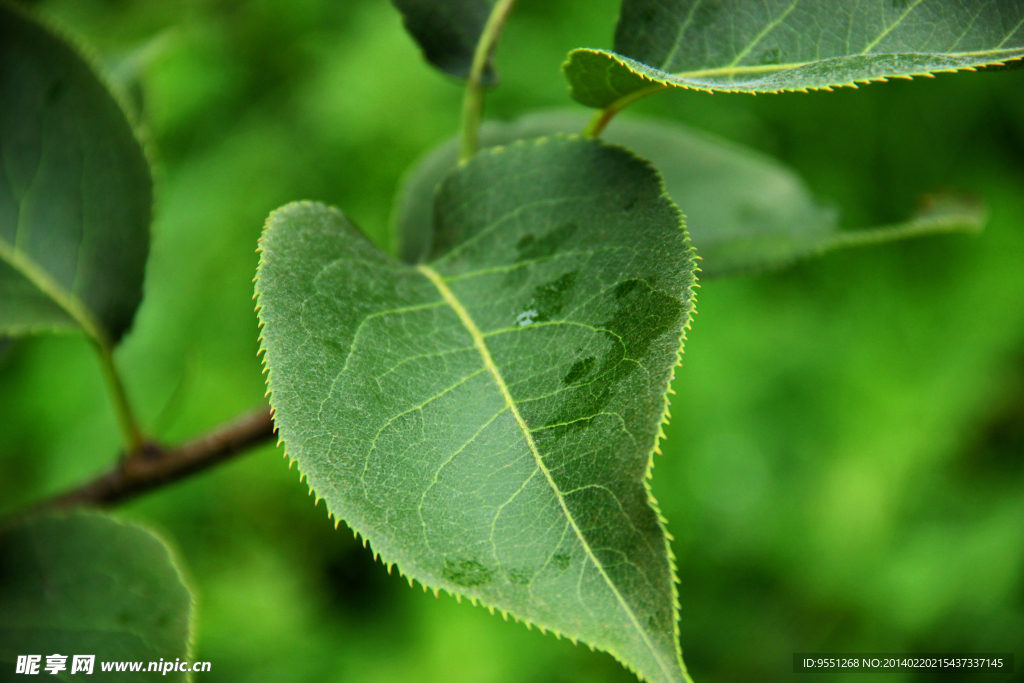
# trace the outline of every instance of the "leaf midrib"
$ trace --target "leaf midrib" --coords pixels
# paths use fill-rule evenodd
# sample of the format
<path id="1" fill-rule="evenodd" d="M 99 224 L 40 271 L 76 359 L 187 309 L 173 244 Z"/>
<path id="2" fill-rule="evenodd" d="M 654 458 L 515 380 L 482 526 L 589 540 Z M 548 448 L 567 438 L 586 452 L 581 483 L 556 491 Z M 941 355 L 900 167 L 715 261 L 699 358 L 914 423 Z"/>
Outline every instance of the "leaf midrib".
<path id="1" fill-rule="evenodd" d="M 779 16 L 774 19 L 754 38 L 738 51 L 731 63 L 726 66 L 678 72 L 671 72 L 670 67 L 682 44 L 682 38 L 691 25 L 695 11 L 702 4 L 702 0 L 698 0 L 690 9 L 685 20 L 680 23 L 672 49 L 662 61 L 661 70 L 681 78 L 687 78 L 720 75 L 734 75 L 770 71 L 775 69 L 786 70 L 800 67 L 827 60 L 814 60 L 805 62 L 771 65 L 739 66 L 738 63 L 794 10 L 801 0 L 796 0 Z M 906 17 L 921 4 L 922 0 L 917 0 L 906 9 L 893 23 L 886 27 L 858 53 L 839 55 L 833 58 L 845 58 L 872 55 L 871 50 L 894 30 L 901 25 Z M 1010 30 L 996 48 L 989 50 L 955 53 L 913 53 L 916 54 L 946 54 L 950 56 L 981 56 L 1001 51 L 1003 46 L 1024 24 L 1024 19 Z M 904 54 L 887 52 L 878 54 Z"/>
<path id="2" fill-rule="evenodd" d="M 587 556 L 594 565 L 632 622 L 637 632 L 653 655 L 663 673 L 671 680 L 672 673 L 642 628 L 636 616 L 595 555 L 570 511 L 559 488 L 543 460 L 528 428 L 499 370 L 492 357 L 482 334 L 472 318 L 439 274 L 428 265 L 419 264 L 414 267 L 423 274 L 438 290 L 447 304 L 452 308 L 469 334 L 485 365 L 495 381 L 507 406 L 517 423 L 535 460 L 537 466 L 544 475 L 569 523 L 580 542 Z"/>
<path id="3" fill-rule="evenodd" d="M 872 41 L 861 51 L 860 55 L 866 55 L 883 40 L 904 21 L 906 17 L 910 14 L 921 4 L 923 0 L 916 0 L 914 3 L 907 7 L 905 11 L 891 24 L 887 27 Z"/>
<path id="4" fill-rule="evenodd" d="M 999 52 L 1016 53 L 1018 48 L 995 48 L 988 50 L 957 52 L 895 52 L 841 55 L 813 61 L 776 64 L 723 67 L 699 70 L 677 72 L 670 74 L 679 78 L 701 78 L 711 76 L 725 76 L 775 72 L 791 70 L 835 60 L 853 59 L 858 57 L 899 56 L 919 55 L 928 56 L 940 55 L 944 57 L 954 58 L 969 57 L 989 57 L 997 58 Z"/>
<path id="5" fill-rule="evenodd" d="M 800 0 L 795 0 L 779 16 L 770 21 L 762 31 L 737 52 L 732 62 L 724 67 L 681 72 L 674 72 L 675 76 L 684 77 L 698 75 L 717 75 L 743 72 L 747 67 L 737 67 L 738 63 L 747 55 L 773 30 L 778 27 L 799 4 Z M 906 17 L 921 4 L 923 0 L 916 0 L 891 24 L 885 28 L 857 54 L 837 55 L 837 57 L 869 56 L 872 50 L 876 46 L 894 30 L 902 24 Z M 690 26 L 696 9 L 702 4 L 702 0 L 697 0 L 688 13 L 686 19 L 679 25 L 673 47 L 662 63 L 662 70 L 672 74 L 669 68 L 680 48 L 683 36 Z M 995 49 L 975 52 L 952 53 L 967 56 L 979 56 L 992 52 L 999 51 L 1009 38 L 1024 25 L 1024 19 L 1010 30 Z M 781 69 L 794 68 L 825 60 L 815 60 L 808 62 L 779 65 L 770 65 Z"/>
<path id="6" fill-rule="evenodd" d="M 105 347 L 109 346 L 108 337 L 104 329 L 78 297 L 68 291 L 57 282 L 38 264 L 4 239 L 0 239 L 0 259 L 7 263 L 30 282 L 42 293 L 53 301 L 63 310 L 91 337 L 98 343 Z"/>
<path id="7" fill-rule="evenodd" d="M 740 63 L 764 38 L 778 27 L 796 8 L 801 0 L 793 0 L 793 2 L 777 17 L 771 21 L 740 51 L 735 56 L 731 63 L 726 66 L 730 67 L 734 67 Z"/>

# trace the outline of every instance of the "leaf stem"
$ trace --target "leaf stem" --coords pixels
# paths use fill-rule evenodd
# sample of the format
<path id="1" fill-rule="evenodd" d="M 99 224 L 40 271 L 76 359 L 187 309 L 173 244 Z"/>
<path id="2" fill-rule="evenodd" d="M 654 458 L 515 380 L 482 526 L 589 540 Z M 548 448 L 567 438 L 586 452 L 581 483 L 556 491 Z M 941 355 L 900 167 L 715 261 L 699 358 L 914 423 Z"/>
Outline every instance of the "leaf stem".
<path id="1" fill-rule="evenodd" d="M 488 18 L 476 47 L 467 84 L 463 103 L 462 124 L 462 137 L 460 153 L 460 163 L 466 163 L 476 152 L 479 145 L 479 133 L 482 117 L 484 91 L 483 76 L 500 36 L 506 20 L 516 0 L 497 0 Z"/>
<path id="2" fill-rule="evenodd" d="M 126 450 L 130 453 L 138 452 L 144 445 L 143 435 L 131 406 L 122 380 L 116 366 L 110 346 L 102 339 L 93 338 L 93 342 L 98 354 L 101 366 L 108 388 L 118 424 Z"/>
<path id="3" fill-rule="evenodd" d="M 662 85 L 655 85 L 634 92 L 617 100 L 604 109 L 598 111 L 582 132 L 583 136 L 589 138 L 599 137 L 608 124 L 620 111 L 634 102 L 656 92 L 668 89 Z"/>
<path id="4" fill-rule="evenodd" d="M 106 329 L 74 294 L 63 287 L 31 259 L 4 240 L 0 240 L 0 260 L 7 263 L 22 275 L 66 312 L 89 338 L 98 354 L 101 366 L 111 397 L 124 444 L 129 452 L 137 450 L 143 445 L 144 441 L 122 381 L 114 363 L 111 342 Z"/>

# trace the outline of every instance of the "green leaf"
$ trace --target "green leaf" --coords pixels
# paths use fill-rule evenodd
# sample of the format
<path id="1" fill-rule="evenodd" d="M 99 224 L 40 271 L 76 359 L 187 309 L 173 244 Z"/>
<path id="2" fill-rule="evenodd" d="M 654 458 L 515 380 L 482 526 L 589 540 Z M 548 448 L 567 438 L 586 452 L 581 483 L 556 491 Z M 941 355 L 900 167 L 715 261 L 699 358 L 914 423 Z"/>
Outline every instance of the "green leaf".
<path id="1" fill-rule="evenodd" d="M 145 155 L 121 106 L 84 58 L 63 39 L 14 7 L 0 3 L 0 303 L 0 334 L 20 335 L 49 330 L 81 330 L 108 345 L 118 341 L 129 327 L 141 299 L 144 268 L 148 252 L 153 182 Z"/>
<path id="2" fill-rule="evenodd" d="M 392 0 L 403 16 L 406 28 L 419 44 L 427 60 L 443 71 L 459 78 L 468 78 L 477 45 L 496 0 Z M 496 75 L 492 63 L 487 64 L 482 82 L 489 84 L 496 82 Z"/>
<path id="3" fill-rule="evenodd" d="M 925 200 L 923 211 L 904 224 L 867 230 L 840 230 L 836 210 L 817 201 L 797 174 L 771 157 L 675 123 L 635 117 L 616 119 L 604 134 L 604 140 L 621 145 L 648 159 L 663 173 L 668 193 L 685 214 L 689 235 L 700 256 L 703 278 L 786 265 L 802 257 L 819 254 L 835 248 L 883 242 L 941 232 L 979 231 L 986 217 L 985 209 L 973 200 L 951 196 L 939 196 Z M 421 262 L 429 252 L 434 233 L 433 198 L 435 187 L 457 166 L 458 140 L 453 138 L 426 156 L 406 175 L 393 210 L 392 225 L 399 257 L 410 263 Z M 572 110 L 556 110 L 532 114 L 510 123 L 487 122 L 481 131 L 484 146 L 508 144 L 513 141 L 582 128 L 587 122 L 587 116 Z"/>
<path id="4" fill-rule="evenodd" d="M 948 2 L 941 0 L 771 0 L 755 3 L 738 0 L 624 0 L 615 38 L 615 51 L 583 49 L 572 51 L 564 68 L 574 98 L 586 105 L 599 108 L 622 105 L 650 91 L 673 87 L 715 91 L 758 93 L 832 88 L 896 77 L 909 77 L 997 64 L 1024 57 L 1024 4 L 1007 1 L 975 0 Z"/>
<path id="5" fill-rule="evenodd" d="M 657 171 L 624 150 L 577 137 L 555 137 L 483 152 L 448 178 L 435 200 L 438 230 L 428 264 L 410 265 L 394 260 L 369 243 L 340 212 L 314 203 L 290 204 L 271 215 L 264 233 L 256 287 L 274 419 L 288 451 L 330 512 L 368 540 L 384 561 L 430 588 L 446 590 L 610 652 L 650 682 L 686 680 L 679 651 L 672 561 L 667 539 L 645 485 L 666 411 L 666 394 L 692 308 L 693 262 L 678 210 L 663 193 Z"/>
<path id="6" fill-rule="evenodd" d="M 50 678 L 43 669 L 49 654 L 65 655 L 67 669 L 58 675 L 61 680 L 76 681 L 81 675 L 71 673 L 73 655 L 95 655 L 94 674 L 85 680 L 136 681 L 185 681 L 186 673 L 102 673 L 100 661 L 130 661 L 151 662 L 188 657 L 192 598 L 165 544 L 150 532 L 133 525 L 122 524 L 103 514 L 78 512 L 33 518 L 0 532 L 0 662 L 5 672 L 13 672 L 19 655 L 42 655 L 40 673 Z"/>

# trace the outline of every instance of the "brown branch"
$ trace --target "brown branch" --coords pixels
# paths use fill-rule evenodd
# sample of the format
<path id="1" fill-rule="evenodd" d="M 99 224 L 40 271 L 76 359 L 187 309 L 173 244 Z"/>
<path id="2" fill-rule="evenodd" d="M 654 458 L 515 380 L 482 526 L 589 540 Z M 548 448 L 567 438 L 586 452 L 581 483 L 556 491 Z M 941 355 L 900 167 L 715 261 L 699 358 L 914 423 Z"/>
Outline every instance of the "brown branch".
<path id="1" fill-rule="evenodd" d="M 77 506 L 107 507 L 120 503 L 151 490 L 171 483 L 220 463 L 235 455 L 260 445 L 274 438 L 274 428 L 270 408 L 264 407 L 241 417 L 193 441 L 171 448 L 162 447 L 156 444 L 147 444 L 130 456 L 122 459 L 114 469 L 92 481 L 42 502 L 32 508 L 33 512 Z"/>

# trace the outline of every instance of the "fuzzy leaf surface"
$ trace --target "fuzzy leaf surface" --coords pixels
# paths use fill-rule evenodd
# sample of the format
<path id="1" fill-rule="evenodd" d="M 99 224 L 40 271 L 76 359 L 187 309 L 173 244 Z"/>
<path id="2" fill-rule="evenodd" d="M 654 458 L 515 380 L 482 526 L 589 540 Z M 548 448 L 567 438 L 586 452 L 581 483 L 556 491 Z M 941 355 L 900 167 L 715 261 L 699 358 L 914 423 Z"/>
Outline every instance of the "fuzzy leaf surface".
<path id="1" fill-rule="evenodd" d="M 144 268 L 149 249 L 152 194 L 152 182 L 148 162 L 124 110 L 84 58 L 60 36 L 12 6 L 0 2 L 0 334 L 21 335 L 50 330 L 80 330 L 113 344 L 130 326 L 142 296 Z"/>
<path id="2" fill-rule="evenodd" d="M 755 3 L 737 0 L 624 0 L 612 51 L 584 49 L 572 51 L 564 68 L 575 100 L 600 109 L 651 90 L 680 87 L 702 90 L 755 93 L 825 89 L 896 77 L 907 77 L 999 64 L 1024 57 L 1024 5 L 1014 0 L 838 0 L 769 0 Z"/>
<path id="3" fill-rule="evenodd" d="M 656 170 L 623 149 L 576 137 L 555 137 L 483 152 L 446 180 L 436 199 L 437 233 L 427 264 L 407 265 L 379 251 L 337 210 L 313 203 L 290 204 L 271 215 L 265 230 L 256 287 L 274 419 L 288 451 L 331 513 L 367 539 L 383 560 L 426 586 L 464 596 L 609 652 L 650 682 L 686 681 L 678 646 L 672 559 L 666 536 L 645 485 L 666 408 L 666 394 L 691 314 L 694 264 L 678 210 L 664 194 Z"/>
<path id="4" fill-rule="evenodd" d="M 32 518 L 0 533 L 0 667 L 13 674 L 18 655 L 41 654 L 40 673 L 47 677 L 46 656 L 55 653 L 68 656 L 67 669 L 57 674 L 59 680 L 76 681 L 84 674 L 71 674 L 73 654 L 93 654 L 97 658 L 90 681 L 185 681 L 185 672 L 151 673 L 101 672 L 99 661 L 148 661 L 187 659 L 193 601 L 165 544 L 151 533 L 135 525 L 122 524 L 105 515 L 81 512 Z"/>
<path id="5" fill-rule="evenodd" d="M 391 0 L 397 9 L 402 13 L 406 29 L 419 44 L 427 61 L 447 73 L 462 79 L 468 78 L 476 47 L 491 11 L 495 4 L 495 0 Z M 492 64 L 488 64 L 484 74 L 484 82 L 490 84 L 495 83 L 496 75 Z"/>
<path id="6" fill-rule="evenodd" d="M 971 199 L 948 195 L 924 200 L 922 211 L 903 224 L 860 230 L 842 230 L 837 210 L 818 201 L 795 172 L 769 156 L 679 124 L 639 117 L 617 118 L 604 133 L 604 140 L 626 147 L 651 161 L 663 174 L 669 195 L 685 214 L 688 232 L 700 258 L 702 278 L 784 266 L 800 259 L 843 247 L 879 243 L 943 232 L 970 232 L 980 230 L 986 218 L 985 208 Z M 458 165 L 458 138 L 453 138 L 426 155 L 407 175 L 398 194 L 391 219 L 399 257 L 410 264 L 425 260 L 434 238 L 433 196 L 436 188 Z M 514 122 L 487 122 L 480 137 L 484 146 L 505 145 L 517 140 L 582 129 L 590 117 L 572 110 L 556 110 L 528 115 Z"/>

